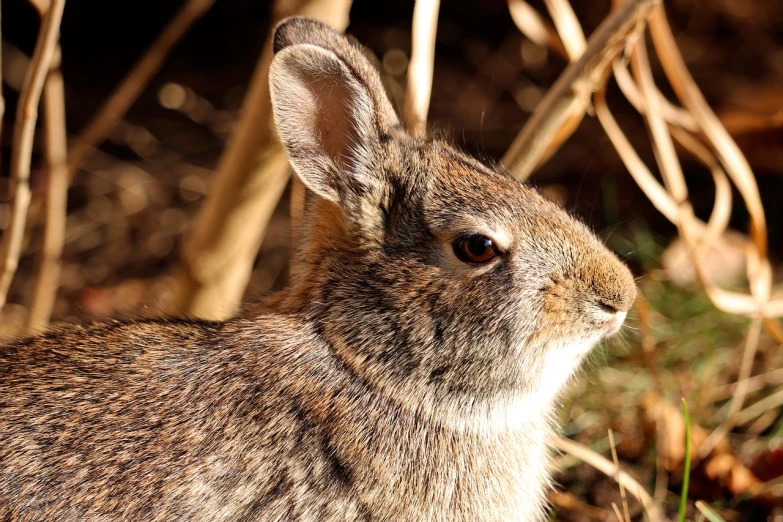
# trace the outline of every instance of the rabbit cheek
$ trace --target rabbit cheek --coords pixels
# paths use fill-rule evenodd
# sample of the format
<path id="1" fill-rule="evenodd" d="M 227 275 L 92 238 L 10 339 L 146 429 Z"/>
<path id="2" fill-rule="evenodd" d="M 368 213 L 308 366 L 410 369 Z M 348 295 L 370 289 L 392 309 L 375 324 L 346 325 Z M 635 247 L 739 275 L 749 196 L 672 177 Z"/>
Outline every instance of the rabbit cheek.
<path id="1" fill-rule="evenodd" d="M 584 311 L 584 305 L 577 297 L 577 284 L 571 279 L 554 279 L 542 289 L 541 323 L 547 326 L 535 335 L 537 341 L 532 343 L 542 345 L 547 355 L 552 354 L 555 359 L 562 358 L 561 369 L 571 366 L 575 368 L 603 336 L 604 332 L 604 325 L 594 321 L 592 317 Z M 549 363 L 558 365 L 558 361 L 554 360 Z"/>

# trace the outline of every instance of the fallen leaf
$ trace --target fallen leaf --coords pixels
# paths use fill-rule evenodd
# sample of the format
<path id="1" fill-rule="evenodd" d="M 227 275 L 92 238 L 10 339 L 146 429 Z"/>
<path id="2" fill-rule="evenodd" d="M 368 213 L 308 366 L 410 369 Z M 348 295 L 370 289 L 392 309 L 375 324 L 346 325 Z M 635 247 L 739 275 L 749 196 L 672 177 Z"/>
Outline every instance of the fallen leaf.
<path id="1" fill-rule="evenodd" d="M 692 467 L 690 496 L 696 498 L 715 499 L 729 493 L 733 495 L 743 494 L 750 495 L 755 500 L 768 505 L 781 505 L 781 496 L 764 489 L 764 482 L 755 473 L 736 457 L 725 439 L 719 442 L 710 454 L 701 461 L 695 460 L 701 446 L 711 433 L 691 420 L 691 445 Z M 681 410 L 652 393 L 643 398 L 639 405 L 645 433 L 649 439 L 658 434 L 658 447 L 664 468 L 673 475 L 682 472 L 685 456 L 685 421 Z M 777 455 L 773 459 L 783 459 L 783 456 Z M 658 430 L 659 422 L 662 429 Z"/>

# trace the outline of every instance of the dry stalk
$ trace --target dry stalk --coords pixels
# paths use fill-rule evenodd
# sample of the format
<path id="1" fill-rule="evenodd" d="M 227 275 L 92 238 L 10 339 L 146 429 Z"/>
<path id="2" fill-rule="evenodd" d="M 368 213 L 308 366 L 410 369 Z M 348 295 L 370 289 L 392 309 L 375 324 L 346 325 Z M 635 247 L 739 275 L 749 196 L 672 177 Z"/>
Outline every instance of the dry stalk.
<path id="1" fill-rule="evenodd" d="M 783 327 L 778 322 L 771 318 L 767 317 L 764 320 L 764 324 L 767 331 L 770 336 L 779 344 L 783 347 Z"/>
<path id="2" fill-rule="evenodd" d="M 783 367 L 772 371 L 756 375 L 747 379 L 747 393 L 758 391 L 768 386 L 783 384 Z M 708 390 L 707 395 L 710 402 L 723 400 L 732 396 L 737 388 L 739 383 L 735 382 L 730 384 L 719 386 L 712 389 Z"/>
<path id="3" fill-rule="evenodd" d="M 625 521 L 621 513 L 619 508 L 615 502 L 611 502 L 613 503 L 611 504 L 618 522 L 625 522 Z"/>
<path id="4" fill-rule="evenodd" d="M 548 47 L 556 52 L 561 56 L 567 59 L 569 58 L 562 41 L 554 28 L 542 18 L 536 10 L 523 0 L 508 0 L 509 11 L 513 21 L 519 30 L 530 40 L 540 46 Z"/>
<path id="5" fill-rule="evenodd" d="M 746 159 L 709 106 L 690 75 L 674 40 L 662 6 L 657 6 L 650 18 L 650 29 L 653 41 L 665 73 L 678 97 L 691 113 L 701 130 L 708 139 L 721 162 L 747 203 L 753 225 L 752 230 L 754 239 L 759 249 L 760 256 L 766 256 L 767 246 L 766 225 L 764 214 L 755 180 Z"/>
<path id="6" fill-rule="evenodd" d="M 705 458 L 734 426 L 738 424 L 737 414 L 741 410 L 748 392 L 749 380 L 758 345 L 762 322 L 761 317 L 755 317 L 751 324 L 745 346 L 736 388 L 732 397 L 727 416 L 724 422 L 714 430 L 703 444 L 699 447 L 699 458 Z"/>
<path id="7" fill-rule="evenodd" d="M 755 180 L 745 159 L 717 118 L 709 108 L 687 72 L 676 48 L 662 10 L 657 10 L 654 16 L 655 29 L 651 26 L 658 49 L 665 69 L 678 95 L 694 116 L 699 126 L 713 146 L 715 152 L 747 203 L 751 218 L 751 231 L 755 246 L 747 251 L 748 265 L 748 276 L 753 301 L 762 310 L 769 298 L 771 286 L 771 269 L 766 258 L 767 241 L 765 219 Z M 710 436 L 700 449 L 700 457 L 704 458 L 738 421 L 737 414 L 743 406 L 763 320 L 768 319 L 756 314 L 751 324 L 743 356 L 738 383 L 731 401 L 727 418 Z M 695 244 L 695 234 L 684 221 L 680 225 L 680 232 L 686 243 Z M 694 251 L 694 265 L 700 273 L 700 254 Z M 655 111 L 651 104 L 651 96 L 645 96 L 649 114 Z M 656 143 L 656 151 L 668 155 L 673 154 L 673 150 L 660 151 L 660 143 Z M 726 297 L 732 297 L 727 293 L 722 293 L 723 302 L 715 305 L 726 304 Z M 715 294 L 715 288 L 705 285 L 708 293 Z M 665 167 L 662 163 L 662 169 L 666 178 Z"/>
<path id="8" fill-rule="evenodd" d="M 679 226 L 680 218 L 678 206 L 670 194 L 656 179 L 635 151 L 625 135 L 619 127 L 606 104 L 605 89 L 601 88 L 594 96 L 594 106 L 596 114 L 608 137 L 631 175 L 656 208 L 674 224 Z M 693 216 L 689 225 L 695 235 L 702 238 L 695 250 L 704 251 L 726 228 L 731 207 L 731 193 L 727 178 L 719 166 L 705 158 L 705 162 L 710 166 L 716 186 L 716 201 L 709 222 L 705 224 Z M 698 156 L 705 149 L 696 142 L 673 127 L 674 134 L 684 146 Z"/>
<path id="9" fill-rule="evenodd" d="M 708 285 L 704 288 L 715 305 L 724 311 L 751 316 L 761 315 L 770 331 L 780 333 L 779 328 L 769 321 L 773 318 L 783 316 L 783 299 L 770 300 L 772 281 L 772 271 L 766 255 L 767 251 L 766 223 L 755 179 L 746 160 L 737 146 L 708 105 L 687 71 L 674 39 L 662 8 L 658 8 L 650 20 L 650 29 L 661 63 L 672 86 L 685 107 L 689 110 L 728 175 L 737 187 L 747 206 L 751 220 L 751 234 L 755 248 L 749 248 L 746 253 L 751 296 L 729 291 Z"/>
<path id="10" fill-rule="evenodd" d="M 617 59 L 613 65 L 613 72 L 618 85 L 626 98 L 639 113 L 643 115 L 644 107 L 640 94 L 623 61 Z M 659 108 L 661 109 L 663 118 L 669 123 L 692 132 L 698 132 L 698 126 L 693 118 L 688 111 L 671 103 L 667 98 L 658 92 L 659 100 Z"/>
<path id="11" fill-rule="evenodd" d="M 720 210 L 719 205 L 728 208 L 731 196 L 727 192 L 725 176 L 716 164 L 712 165 L 713 174 L 722 184 L 717 186 L 716 209 L 711 220 L 720 221 L 719 225 L 707 231 L 706 238 L 699 241 L 692 209 L 687 199 L 687 190 L 685 182 L 672 140 L 662 116 L 660 101 L 662 97 L 655 86 L 646 53 L 644 42 L 638 41 L 632 55 L 632 64 L 639 87 L 644 116 L 649 128 L 656 159 L 668 189 L 677 204 L 678 224 L 679 233 L 690 250 L 698 276 L 708 293 L 714 293 L 715 289 L 703 276 L 702 247 L 722 234 L 728 221 L 728 210 Z M 705 457 L 735 424 L 734 416 L 742 407 L 747 389 L 747 384 L 758 343 L 762 320 L 761 316 L 755 316 L 753 320 L 745 348 L 738 386 L 732 399 L 728 416 L 725 422 L 711 434 L 707 441 L 700 447 L 699 456 Z M 770 277 L 758 276 L 768 264 L 762 256 L 765 248 L 766 236 L 762 242 L 756 237 L 757 251 L 749 250 L 749 268 L 748 277 L 751 283 L 751 289 L 761 301 L 760 306 L 769 296 Z M 679 140 L 707 164 L 714 163 L 709 153 L 694 140 L 689 141 L 685 134 Z M 757 194 L 754 180 L 743 179 L 744 173 L 738 176 L 735 170 L 734 180 L 741 179 L 746 183 L 746 189 L 740 191 L 746 199 Z M 764 222 L 763 210 L 760 206 L 750 215 L 760 223 Z M 706 121 L 710 126 L 716 123 L 708 118 L 696 121 L 702 126 Z M 721 136 L 719 131 L 712 136 L 713 143 L 716 135 Z M 686 85 L 691 90 L 692 85 Z M 660 10 L 656 15 L 661 16 Z"/>
<path id="12" fill-rule="evenodd" d="M 640 94 L 626 67 L 626 61 L 618 59 L 613 62 L 613 72 L 618 85 L 625 96 L 638 112 L 642 114 L 644 110 L 643 102 Z M 694 120 L 688 112 L 688 111 L 671 103 L 665 96 L 660 95 L 660 107 L 663 117 L 667 122 L 695 132 L 698 128 Z M 622 4 L 624 0 L 612 0 L 612 8 L 615 9 Z M 628 45 L 626 49 L 629 52 L 632 45 Z"/>
<path id="13" fill-rule="evenodd" d="M 656 446 L 655 459 L 656 473 L 653 494 L 653 500 L 662 506 L 668 495 L 668 481 L 669 477 L 664 464 L 664 450 L 663 446 L 665 425 L 659 417 L 655 419 L 656 435 Z"/>
<path id="14" fill-rule="evenodd" d="M 2 124 L 5 112 L 5 100 L 2 94 L 2 88 L 3 83 L 2 72 L 2 48 L 0 48 L 0 132 L 2 129 Z M 2 42 L 2 38 L 0 34 L 0 42 Z"/>
<path id="15" fill-rule="evenodd" d="M 720 118 L 723 124 L 732 135 L 738 135 L 775 129 L 783 128 L 783 108 L 771 114 L 757 114 L 745 112 L 723 112 Z"/>
<path id="16" fill-rule="evenodd" d="M 758 401 L 749 407 L 737 412 L 734 416 L 734 425 L 742 426 L 747 424 L 770 410 L 780 407 L 783 403 L 783 390 L 780 390 Z"/>
<path id="17" fill-rule="evenodd" d="M 416 0 L 413 13 L 412 34 L 412 50 L 408 70 L 404 114 L 404 119 L 407 127 L 412 134 L 417 137 L 424 137 L 426 133 L 426 125 L 432 87 L 436 34 L 440 0 Z"/>
<path id="18" fill-rule="evenodd" d="M 567 492 L 551 490 L 548 495 L 548 499 L 551 504 L 558 508 L 574 512 L 582 515 L 590 519 L 600 521 L 606 521 L 609 513 L 607 510 L 601 508 L 586 504 L 578 499 L 572 494 Z"/>
<path id="19" fill-rule="evenodd" d="M 655 157 L 662 175 L 665 187 L 673 198 L 680 216 L 678 226 L 683 230 L 693 219 L 693 212 L 688 199 L 688 192 L 681 166 L 675 150 L 673 141 L 662 116 L 660 100 L 655 86 L 646 51 L 646 45 L 643 39 L 638 39 L 633 49 L 631 61 L 634 74 L 636 78 L 644 105 L 644 117 L 648 127 Z"/>
<path id="20" fill-rule="evenodd" d="M 684 240 L 694 255 L 696 270 L 708 295 L 718 307 L 730 313 L 752 313 L 753 309 L 747 302 L 748 296 L 727 292 L 712 285 L 702 277 L 703 271 L 701 252 L 706 251 L 706 247 L 725 230 L 731 205 L 731 192 L 722 169 L 711 169 L 716 185 L 716 201 L 709 223 L 706 225 L 691 215 L 689 225 L 683 230 L 689 232 Z M 596 114 L 606 133 L 631 175 L 656 208 L 668 219 L 679 227 L 681 218 L 677 205 L 667 190 L 662 187 L 639 157 L 615 121 L 606 104 L 604 89 L 597 92 L 594 98 L 594 103 Z M 703 238 L 701 242 L 696 242 L 695 237 Z M 680 143 L 688 143 L 685 139 Z"/>
<path id="21" fill-rule="evenodd" d="M 670 221 L 676 225 L 679 221 L 679 216 L 677 205 L 672 197 L 656 179 L 638 155 L 612 115 L 606 103 L 604 86 L 595 93 L 593 101 L 596 115 L 603 128 L 628 171 L 656 209 L 660 212 Z"/>
<path id="22" fill-rule="evenodd" d="M 617 454 L 616 447 L 613 435 L 613 431 L 609 428 L 608 434 L 613 461 L 615 468 L 615 479 L 618 483 L 623 509 L 624 519 L 618 516 L 618 520 L 622 520 L 630 522 L 629 508 L 625 489 L 621 481 L 617 481 L 617 476 L 621 470 Z"/>
<path id="23" fill-rule="evenodd" d="M 114 128 L 160 68 L 172 49 L 212 5 L 215 0 L 188 0 L 158 36 L 142 57 L 102 106 L 71 146 L 68 152 L 68 167 L 71 179 L 75 176 L 79 169 L 109 132 Z"/>
<path id="24" fill-rule="evenodd" d="M 34 8 L 38 11 L 39 15 L 43 16 L 48 10 L 50 5 L 50 0 L 28 0 L 29 3 L 33 5 Z"/>
<path id="25" fill-rule="evenodd" d="M 650 522 L 662 522 L 666 520 L 651 497 L 635 479 L 622 470 L 618 471 L 613 463 L 594 451 L 572 440 L 556 436 L 552 441 L 553 446 L 557 449 L 578 459 L 597 469 L 609 477 L 613 478 L 635 497 L 647 510 Z"/>
<path id="26" fill-rule="evenodd" d="M 38 260 L 38 271 L 26 327 L 32 333 L 42 332 L 47 326 L 55 303 L 59 282 L 61 265 L 60 260 L 65 234 L 68 181 L 67 156 L 67 142 L 64 87 L 60 66 L 61 54 L 58 46 L 43 88 L 43 109 L 45 152 L 48 175 L 43 243 Z"/>
<path id="27" fill-rule="evenodd" d="M 715 202 L 706 230 L 702 235 L 699 243 L 696 247 L 696 254 L 699 256 L 708 251 L 711 245 L 723 235 L 728 227 L 731 214 L 732 202 L 731 184 L 722 167 L 708 149 L 698 140 L 681 128 L 671 125 L 669 129 L 672 135 L 680 145 L 703 163 L 711 172 L 716 191 Z"/>
<path id="28" fill-rule="evenodd" d="M 540 45 L 546 45 L 571 62 L 577 60 L 584 50 L 584 38 L 581 28 L 573 16 L 570 23 L 574 23 L 581 38 L 581 45 L 573 43 L 573 36 L 568 39 L 571 43 L 568 51 L 556 30 L 543 20 L 536 10 L 522 0 L 509 0 L 508 5 L 513 20 L 521 32 L 534 42 Z M 539 165 L 546 162 L 573 133 L 580 124 L 584 115 L 584 111 L 575 111 L 570 114 L 561 127 L 556 130 L 546 148 L 538 160 Z M 555 5 L 554 9 L 558 13 L 559 1 L 549 3 Z M 559 18 L 561 26 L 567 26 L 569 22 Z M 573 15 L 570 5 L 566 4 L 566 10 Z"/>
<path id="29" fill-rule="evenodd" d="M 650 131 L 655 156 L 671 199 L 667 204 L 667 217 L 677 225 L 684 242 L 691 252 L 697 274 L 705 290 L 718 307 L 724 309 L 736 306 L 738 302 L 745 306 L 744 313 L 749 314 L 763 307 L 768 298 L 771 285 L 771 271 L 765 257 L 766 237 L 759 236 L 758 231 L 765 230 L 763 208 L 751 200 L 759 196 L 751 173 L 742 171 L 743 158 L 737 149 L 736 154 L 721 158 L 721 162 L 729 171 L 751 210 L 756 249 L 748 250 L 748 278 L 751 284 L 752 297 L 726 292 L 712 285 L 704 278 L 703 253 L 725 230 L 730 215 L 731 197 L 727 176 L 710 151 L 682 130 L 672 126 L 678 141 L 710 168 L 716 183 L 716 203 L 705 234 L 694 215 L 689 202 L 684 178 L 669 131 L 665 124 L 663 97 L 655 87 L 643 40 L 636 42 L 632 57 L 632 64 L 639 90 L 635 105 L 644 115 Z M 737 422 L 736 415 L 742 407 L 747 391 L 747 384 L 758 343 L 762 320 L 762 316 L 754 316 L 745 348 L 738 386 L 735 391 L 727 418 L 710 436 L 700 448 L 699 457 L 704 458 Z M 642 178 L 648 182 L 653 178 L 645 168 L 639 169 L 638 157 L 628 155 L 628 143 L 618 143 L 619 128 L 613 128 L 614 121 L 608 115 L 603 97 L 597 95 L 596 110 L 603 125 L 632 174 L 644 171 Z M 710 136 L 704 126 L 715 126 L 718 118 L 710 118 L 711 111 L 698 106 L 700 94 L 693 84 L 684 80 L 678 93 L 682 97 L 689 96 L 690 104 L 683 100 L 692 114 L 695 106 L 703 112 L 701 120 L 694 116 L 694 121 L 716 148 L 718 139 L 730 139 L 725 131 L 713 129 Z M 658 196 L 665 190 L 655 183 L 647 183 Z M 662 11 L 657 10 L 657 18 L 659 25 Z M 671 48 L 665 47 L 669 53 L 677 54 Z M 666 41 L 665 46 L 673 45 L 673 41 Z M 752 301 L 756 301 L 757 307 L 753 310 Z M 650 191 L 639 183 L 648 195 Z M 736 309 L 725 310 L 737 313 Z M 738 184 L 744 182 L 744 189 Z"/>
<path id="30" fill-rule="evenodd" d="M 660 0 L 629 0 L 605 19 L 588 41 L 586 50 L 577 61 L 570 64 L 546 94 L 513 142 L 500 163 L 518 179 L 526 180 L 546 153 L 551 154 L 550 144 L 557 133 L 569 119 L 580 117 L 589 109 L 591 96 L 603 86 L 609 65 L 622 50 L 629 35 L 641 27 L 651 10 Z M 561 135 L 558 139 L 562 143 L 566 139 Z"/>
<path id="31" fill-rule="evenodd" d="M 565 48 L 570 61 L 574 61 L 580 57 L 585 51 L 587 45 L 584 33 L 570 4 L 567 0 L 544 0 L 562 42 Z"/>
<path id="32" fill-rule="evenodd" d="M 642 351 L 646 358 L 646 362 L 650 363 L 653 356 L 655 352 L 657 344 L 654 336 L 652 332 L 652 327 L 650 323 L 652 307 L 646 297 L 640 291 L 634 304 L 638 314 L 638 319 L 640 331 Z"/>
<path id="33" fill-rule="evenodd" d="M 19 99 L 14 130 L 10 172 L 10 220 L 2 239 L 0 248 L 0 308 L 5 304 L 9 288 L 17 268 L 22 245 L 28 209 L 31 197 L 29 182 L 31 160 L 38 104 L 40 99 L 44 81 L 48 72 L 57 41 L 65 0 L 52 0 L 49 8 L 43 17 L 31 63 L 26 75 Z"/>
<path id="34" fill-rule="evenodd" d="M 267 71 L 273 55 L 271 34 L 267 40 L 244 101 L 237 127 L 221 157 L 210 190 L 192 227 L 184 239 L 181 257 L 174 279 L 174 297 L 170 313 L 209 319 L 223 319 L 235 314 L 251 274 L 253 263 L 270 219 L 287 184 L 290 169 L 287 158 L 276 138 L 272 124 Z M 275 19 L 294 14 L 302 14 L 322 20 L 341 32 L 347 27 L 351 0 L 303 0 L 284 4 L 278 0 Z"/>
<path id="35" fill-rule="evenodd" d="M 695 216 L 688 198 L 687 186 L 672 138 L 662 114 L 662 96 L 655 85 L 647 54 L 644 39 L 639 39 L 633 49 L 631 61 L 634 74 L 639 87 L 642 111 L 649 130 L 654 153 L 667 190 L 671 195 L 676 205 L 679 216 L 677 223 L 680 234 L 691 249 L 695 265 L 700 278 L 704 282 L 701 255 L 709 246 L 709 242 L 713 239 L 708 225 L 707 241 L 702 241 L 700 245 L 693 239 L 698 236 L 694 229 Z M 719 224 L 712 229 L 721 235 L 728 221 L 728 213 L 717 206 L 712 216 L 725 217 L 725 219 L 718 219 Z M 695 148 L 695 142 L 690 145 Z M 705 248 L 700 251 L 700 246 Z"/>

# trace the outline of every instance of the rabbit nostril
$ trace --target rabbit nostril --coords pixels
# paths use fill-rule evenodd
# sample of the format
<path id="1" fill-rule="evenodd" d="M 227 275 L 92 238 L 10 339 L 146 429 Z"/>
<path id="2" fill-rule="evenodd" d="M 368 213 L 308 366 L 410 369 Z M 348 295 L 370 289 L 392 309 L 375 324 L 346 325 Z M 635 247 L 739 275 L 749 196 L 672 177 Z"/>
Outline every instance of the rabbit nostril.
<path id="1" fill-rule="evenodd" d="M 621 312 L 618 308 L 609 303 L 598 300 L 597 303 L 598 307 L 604 312 L 608 314 L 617 314 Z"/>

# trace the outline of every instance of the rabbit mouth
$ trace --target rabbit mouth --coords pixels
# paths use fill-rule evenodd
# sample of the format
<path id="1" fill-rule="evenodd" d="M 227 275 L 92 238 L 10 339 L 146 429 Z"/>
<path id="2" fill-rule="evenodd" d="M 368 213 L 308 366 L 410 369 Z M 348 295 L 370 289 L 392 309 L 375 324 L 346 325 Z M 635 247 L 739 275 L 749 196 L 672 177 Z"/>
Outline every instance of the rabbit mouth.
<path id="1" fill-rule="evenodd" d="M 612 336 L 618 333 L 622 327 L 628 312 L 619 311 L 612 314 L 612 317 L 607 320 L 606 325 L 606 336 Z"/>
<path id="2" fill-rule="evenodd" d="M 608 337 L 617 334 L 621 329 L 627 316 L 627 311 L 618 310 L 611 307 L 598 305 L 600 306 L 590 306 L 586 311 L 591 323 L 599 328 L 601 337 Z"/>

